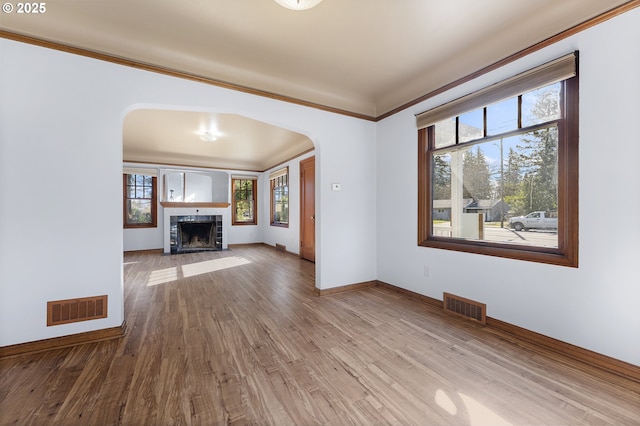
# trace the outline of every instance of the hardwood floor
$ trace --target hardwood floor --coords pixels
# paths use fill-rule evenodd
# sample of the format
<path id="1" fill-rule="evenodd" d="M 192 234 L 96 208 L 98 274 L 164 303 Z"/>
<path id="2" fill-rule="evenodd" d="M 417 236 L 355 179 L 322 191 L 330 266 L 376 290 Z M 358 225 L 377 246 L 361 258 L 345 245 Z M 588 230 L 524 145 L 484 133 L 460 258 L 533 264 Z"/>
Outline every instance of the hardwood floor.
<path id="1" fill-rule="evenodd" d="M 577 424 L 638 425 L 640 421 L 640 384 L 545 353 L 509 343 L 498 335 L 383 287 L 377 287 L 319 297 L 314 294 L 314 264 L 265 246 L 242 246 L 223 252 L 186 254 L 174 256 L 144 253 L 125 256 L 125 307 L 128 330 L 125 338 L 0 360 L 0 424 L 41 425 L 193 425 L 249 424 L 254 425 L 352 425 L 383 424 L 422 425 Z"/>

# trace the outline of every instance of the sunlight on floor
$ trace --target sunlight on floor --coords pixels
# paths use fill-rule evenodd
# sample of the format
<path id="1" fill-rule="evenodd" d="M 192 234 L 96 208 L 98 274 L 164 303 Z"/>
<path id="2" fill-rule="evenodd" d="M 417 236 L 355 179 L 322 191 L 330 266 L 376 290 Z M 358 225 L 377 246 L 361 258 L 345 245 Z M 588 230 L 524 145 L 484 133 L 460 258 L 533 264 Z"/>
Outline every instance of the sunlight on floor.
<path id="1" fill-rule="evenodd" d="M 497 414 L 469 396 L 463 394 L 458 392 L 457 395 L 462 401 L 471 426 L 511 426 L 511 424 Z M 442 390 L 437 390 L 435 397 L 435 402 L 443 409 L 452 416 L 456 416 L 459 411 L 454 401 L 448 396 L 446 392 Z"/>
<path id="2" fill-rule="evenodd" d="M 152 271 L 147 282 L 147 286 L 154 286 L 179 280 L 181 278 L 186 278 L 204 274 L 234 267 L 245 265 L 251 263 L 247 259 L 236 256 L 222 258 L 200 262 L 191 264 Z"/>
<path id="3" fill-rule="evenodd" d="M 234 256 L 236 257 L 228 257 L 191 264 L 182 266 L 182 273 L 185 278 L 193 276 L 225 269 L 243 265 L 250 263 L 249 261 L 241 257 Z"/>
<path id="4" fill-rule="evenodd" d="M 153 286 L 161 284 L 178 280 L 178 272 L 177 267 L 172 267 L 165 269 L 152 271 L 147 282 L 147 286 Z"/>
<path id="5" fill-rule="evenodd" d="M 457 414 L 457 408 L 455 404 L 443 390 L 439 389 L 436 393 L 435 398 L 435 402 L 442 408 L 451 415 L 454 416 Z"/>
<path id="6" fill-rule="evenodd" d="M 479 425 L 506 426 L 511 426 L 511 424 L 492 411 L 487 408 L 475 400 L 461 393 L 458 393 L 466 406 L 469 416 L 471 425 L 474 426 Z"/>

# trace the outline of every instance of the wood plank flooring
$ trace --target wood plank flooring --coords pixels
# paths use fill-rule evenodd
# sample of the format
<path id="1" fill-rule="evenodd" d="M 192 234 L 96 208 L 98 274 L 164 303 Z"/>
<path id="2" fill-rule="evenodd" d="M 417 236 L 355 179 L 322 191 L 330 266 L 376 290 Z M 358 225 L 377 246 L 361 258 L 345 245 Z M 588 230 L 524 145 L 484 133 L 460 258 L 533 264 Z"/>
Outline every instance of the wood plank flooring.
<path id="1" fill-rule="evenodd" d="M 640 384 L 562 359 L 557 355 L 513 345 L 495 333 L 453 317 L 382 286 L 321 297 L 314 295 L 314 265 L 266 246 L 240 246 L 227 251 L 166 256 L 152 253 L 125 255 L 125 307 L 128 330 L 125 338 L 1 360 L 0 365 L 0 425 L 317 425 L 501 425 L 640 425 Z"/>

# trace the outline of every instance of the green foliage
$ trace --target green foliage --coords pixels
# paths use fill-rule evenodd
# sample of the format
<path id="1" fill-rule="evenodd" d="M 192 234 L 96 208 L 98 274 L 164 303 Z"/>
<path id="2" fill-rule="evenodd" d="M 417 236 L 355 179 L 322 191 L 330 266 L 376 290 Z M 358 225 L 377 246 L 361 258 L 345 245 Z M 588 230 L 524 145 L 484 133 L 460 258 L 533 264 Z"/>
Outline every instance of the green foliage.
<path id="1" fill-rule="evenodd" d="M 491 175 L 486 157 L 478 144 L 475 156 L 473 150 L 469 150 L 464 153 L 463 166 L 463 198 L 471 198 L 475 200 L 490 199 L 492 194 L 491 179 Z"/>
<path id="2" fill-rule="evenodd" d="M 519 187 L 517 204 L 519 208 L 514 213 L 521 214 L 536 210 L 557 210 L 558 204 L 558 184 L 557 180 L 558 172 L 558 135 L 557 128 L 553 127 L 534 131 L 523 135 L 521 139 L 522 144 L 518 147 L 520 151 L 520 163 L 526 165 L 526 170 L 521 179 Z M 543 102 L 545 98 L 541 98 Z"/>
<path id="3" fill-rule="evenodd" d="M 558 210 L 558 131 L 556 127 L 549 127 L 532 131 L 521 136 L 517 151 L 510 150 L 508 172 L 505 173 L 505 201 L 511 206 L 513 215 L 523 215 L 536 210 Z M 541 121 L 558 114 L 557 96 L 552 89 L 539 93 L 531 113 Z"/>
<path id="4" fill-rule="evenodd" d="M 248 179 L 239 179 L 234 181 L 235 216 L 235 222 L 254 222 L 254 217 L 253 204 L 254 197 L 253 193 L 254 189 L 254 180 Z"/>
<path id="5" fill-rule="evenodd" d="M 517 152 L 510 146 L 507 158 L 507 163 L 504 172 L 504 199 L 515 197 L 519 192 L 521 179 L 521 159 Z M 507 201 L 510 205 L 512 204 Z"/>
<path id="6" fill-rule="evenodd" d="M 434 155 L 433 190 L 433 199 L 438 200 L 451 199 L 451 169 L 450 165 L 442 155 Z"/>
<path id="7" fill-rule="evenodd" d="M 133 206 L 128 210 L 128 224 L 144 224 L 152 222 L 151 213 L 148 209 L 141 209 L 137 207 Z"/>
<path id="8" fill-rule="evenodd" d="M 274 222 L 279 223 L 288 223 L 289 213 L 289 204 L 288 195 L 282 195 L 275 200 L 274 217 Z"/>

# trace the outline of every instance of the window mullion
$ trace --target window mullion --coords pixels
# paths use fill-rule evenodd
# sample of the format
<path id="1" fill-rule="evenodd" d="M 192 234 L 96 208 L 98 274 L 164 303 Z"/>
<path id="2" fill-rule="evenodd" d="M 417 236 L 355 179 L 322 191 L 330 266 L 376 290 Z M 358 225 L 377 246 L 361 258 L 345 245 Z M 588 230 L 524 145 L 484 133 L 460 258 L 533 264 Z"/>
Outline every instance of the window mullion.
<path id="1" fill-rule="evenodd" d="M 486 105 L 483 109 L 483 137 L 486 138 L 488 134 L 487 125 L 487 108 Z"/>
<path id="2" fill-rule="evenodd" d="M 517 106 L 518 106 L 517 119 L 517 128 L 520 129 L 522 128 L 522 95 L 519 95 L 517 99 L 518 99 Z"/>

